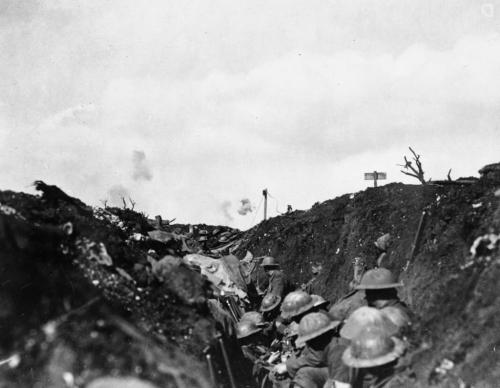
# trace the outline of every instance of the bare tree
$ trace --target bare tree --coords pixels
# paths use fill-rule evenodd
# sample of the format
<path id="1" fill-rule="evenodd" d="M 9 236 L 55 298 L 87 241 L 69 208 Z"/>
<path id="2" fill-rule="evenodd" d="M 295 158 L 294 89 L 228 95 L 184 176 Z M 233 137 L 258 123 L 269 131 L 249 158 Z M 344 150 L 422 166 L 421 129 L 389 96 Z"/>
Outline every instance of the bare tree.
<path id="1" fill-rule="evenodd" d="M 413 159 L 409 160 L 405 155 L 404 160 L 405 164 L 399 166 L 403 167 L 403 170 L 400 170 L 403 174 L 417 178 L 423 185 L 428 184 L 424 177 L 424 172 L 422 168 L 422 164 L 420 160 L 420 155 L 416 154 L 414 150 L 410 146 L 409 149 L 413 155 Z"/>
<path id="2" fill-rule="evenodd" d="M 134 210 L 134 208 L 136 204 L 136 202 L 134 202 L 131 198 L 130 196 L 129 198 L 128 198 L 131 205 L 131 210 Z"/>
<path id="3" fill-rule="evenodd" d="M 452 169 L 449 169 L 447 176 L 447 180 L 450 181 L 452 181 L 451 174 Z"/>
<path id="4" fill-rule="evenodd" d="M 127 205 L 126 201 L 124 197 L 121 197 L 123 204 L 123 208 L 124 210 L 127 209 Z"/>
<path id="5" fill-rule="evenodd" d="M 104 209 L 107 209 L 107 206 L 108 200 L 106 199 L 102 200 L 99 201 L 102 203 Z"/>

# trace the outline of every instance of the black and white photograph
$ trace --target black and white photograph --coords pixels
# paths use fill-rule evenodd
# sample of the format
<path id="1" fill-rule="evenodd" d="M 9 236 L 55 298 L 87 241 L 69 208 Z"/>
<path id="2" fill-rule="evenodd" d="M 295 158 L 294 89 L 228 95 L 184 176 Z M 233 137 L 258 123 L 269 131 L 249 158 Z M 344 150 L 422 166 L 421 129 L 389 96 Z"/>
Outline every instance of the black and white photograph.
<path id="1" fill-rule="evenodd" d="M 500 388 L 500 0 L 32 0 L 0 0 L 0 388 Z"/>

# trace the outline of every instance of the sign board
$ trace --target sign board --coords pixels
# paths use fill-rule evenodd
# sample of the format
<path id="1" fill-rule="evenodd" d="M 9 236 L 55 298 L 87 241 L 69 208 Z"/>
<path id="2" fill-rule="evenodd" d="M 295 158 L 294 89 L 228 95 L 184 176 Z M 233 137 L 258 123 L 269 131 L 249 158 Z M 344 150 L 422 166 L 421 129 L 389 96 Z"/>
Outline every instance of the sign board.
<path id="1" fill-rule="evenodd" d="M 372 172 L 370 173 L 366 173 L 364 174 L 365 180 L 373 180 L 377 179 L 378 180 L 382 180 L 387 179 L 387 176 L 385 172 Z"/>
<path id="2" fill-rule="evenodd" d="M 386 179 L 387 177 L 385 172 L 381 172 L 373 171 L 374 172 L 364 174 L 365 180 L 373 180 L 374 182 L 374 187 L 377 187 L 377 181 Z"/>

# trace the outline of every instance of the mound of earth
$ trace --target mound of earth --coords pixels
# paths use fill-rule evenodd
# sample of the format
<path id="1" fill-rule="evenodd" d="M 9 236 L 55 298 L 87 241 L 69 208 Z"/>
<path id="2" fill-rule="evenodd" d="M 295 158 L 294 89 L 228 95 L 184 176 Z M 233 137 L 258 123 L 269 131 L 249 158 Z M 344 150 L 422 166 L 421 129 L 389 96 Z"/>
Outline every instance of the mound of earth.
<path id="1" fill-rule="evenodd" d="M 37 184 L 43 193 L 42 197 L 5 191 L 0 194 L 0 387 L 73 387 L 100 386 L 102 379 L 114 379 L 130 386 L 184 387 L 209 387 L 208 371 L 203 359 L 203 349 L 212 342 L 215 335 L 215 326 L 203 303 L 211 291 L 206 280 L 196 272 L 181 266 L 171 267 L 171 282 L 159 282 L 152 273 L 147 253 L 181 255 L 182 243 L 178 240 L 162 242 L 146 237 L 152 229 L 144 216 L 129 209 L 93 209 L 60 191 L 56 186 Z"/>
<path id="2" fill-rule="evenodd" d="M 500 309 L 500 190 L 496 175 L 484 174 L 480 179 L 459 180 L 452 184 L 407 185 L 392 184 L 316 204 L 309 211 L 297 211 L 265 221 L 245 233 L 230 228 L 204 225 L 157 225 L 143 214 L 120 208 L 93 209 L 53 186 L 36 183 L 44 195 L 36 196 L 6 191 L 0 193 L 0 387 L 93 387 L 113 380 L 118 385 L 170 387 L 210 387 L 202 350 L 215 343 L 217 327 L 206 306 L 214 290 L 205 277 L 182 264 L 178 257 L 202 251 L 214 258 L 234 252 L 241 260 L 249 251 L 255 256 L 271 255 L 279 259 L 289 280 L 297 287 L 303 285 L 334 303 L 350 292 L 354 258 L 361 258 L 368 268 L 375 267 L 380 252 L 373 242 L 387 233 L 392 235 L 382 264 L 396 273 L 405 284 L 400 294 L 418 317 L 412 338 L 411 369 L 404 375 L 406 387 L 496 387 L 500 378 L 500 331 L 496 320 Z M 160 256 L 164 258 L 160 279 L 154 269 Z M 217 372 L 221 371 L 220 355 L 214 354 Z M 416 240 L 416 232 L 422 220 L 421 238 Z M 229 386 L 221 374 L 218 383 Z"/>
<path id="3" fill-rule="evenodd" d="M 349 292 L 349 284 L 353 278 L 353 258 L 362 258 L 369 268 L 375 267 L 379 252 L 373 242 L 388 232 L 392 237 L 383 265 L 396 273 L 405 285 L 400 294 L 419 318 L 415 326 L 412 366 L 405 386 L 426 387 L 430 386 L 445 387 L 497 387 L 500 376 L 500 331 L 498 327 L 498 315 L 500 311 L 500 234 L 499 181 L 483 179 L 451 185 L 414 185 L 392 184 L 344 196 L 315 205 L 308 211 L 300 211 L 267 220 L 246 233 L 238 252 L 241 257 L 248 251 L 256 255 L 270 255 L 279 259 L 286 274 L 297 286 L 307 283 L 311 290 L 335 302 Z M 420 240 L 413 259 L 409 262 L 413 244 L 423 211 L 426 212 Z M 312 274 L 319 269 L 319 275 Z"/>

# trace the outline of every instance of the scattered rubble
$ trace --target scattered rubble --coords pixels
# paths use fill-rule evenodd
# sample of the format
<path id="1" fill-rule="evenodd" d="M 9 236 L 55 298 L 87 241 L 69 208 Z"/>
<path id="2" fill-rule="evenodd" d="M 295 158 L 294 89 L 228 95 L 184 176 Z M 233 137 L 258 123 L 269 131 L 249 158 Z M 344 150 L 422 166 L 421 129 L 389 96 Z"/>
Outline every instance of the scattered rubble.
<path id="1" fill-rule="evenodd" d="M 175 224 L 147 217 L 130 209 L 113 208 L 93 209 L 54 186 L 38 181 L 41 197 L 7 191 L 0 192 L 0 251 L 1 257 L 0 288 L 0 386 L 103 387 L 208 387 L 210 379 L 206 362 L 212 360 L 217 382 L 227 387 L 220 353 L 207 353 L 206 348 L 218 349 L 217 333 L 222 330 L 229 332 L 240 307 L 252 299 L 252 292 L 262 292 L 266 285 L 259 266 L 262 257 L 272 255 L 280 261 L 289 281 L 296 287 L 302 286 L 336 304 L 338 316 L 346 315 L 357 304 L 363 304 L 363 295 L 358 292 L 349 293 L 355 267 L 361 272 L 380 263 L 398 274 L 405 285 L 401 295 L 420 316 L 413 328 L 417 343 L 413 344 L 411 375 L 414 387 L 494 386 L 500 378 L 500 352 L 495 351 L 500 341 L 497 319 L 500 308 L 500 205 L 496 164 L 482 170 L 480 179 L 455 180 L 453 184 L 402 185 L 392 184 L 316 204 L 309 211 L 297 211 L 267 220 L 246 232 L 222 226 Z M 415 238 L 424 211 L 426 215 L 418 245 Z M 257 290 L 247 288 L 250 279 L 255 282 Z M 238 380 L 239 386 L 247 386 L 247 381 Z"/>

